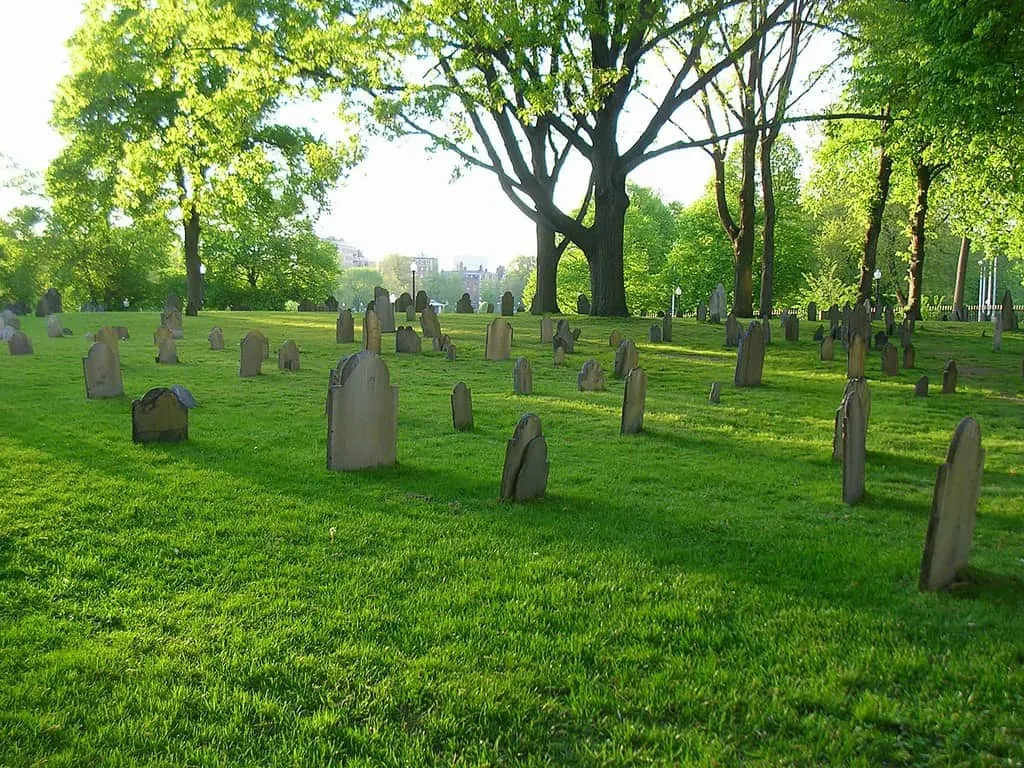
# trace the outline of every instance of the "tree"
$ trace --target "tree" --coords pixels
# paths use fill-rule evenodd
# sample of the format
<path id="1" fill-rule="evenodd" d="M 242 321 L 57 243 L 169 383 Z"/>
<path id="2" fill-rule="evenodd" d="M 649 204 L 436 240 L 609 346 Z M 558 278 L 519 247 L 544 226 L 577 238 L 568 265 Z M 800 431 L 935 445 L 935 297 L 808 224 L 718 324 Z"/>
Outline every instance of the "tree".
<path id="1" fill-rule="evenodd" d="M 354 267 L 341 270 L 337 283 L 335 294 L 341 306 L 359 310 L 363 309 L 373 298 L 374 288 L 385 284 L 383 276 L 375 269 L 364 267 Z"/>
<path id="2" fill-rule="evenodd" d="M 397 296 L 403 292 L 411 292 L 412 286 L 412 258 L 398 253 L 392 253 L 382 258 L 377 265 L 377 269 L 381 273 L 383 281 L 381 285 Z"/>
<path id="3" fill-rule="evenodd" d="M 423 288 L 432 299 L 448 306 L 453 309 L 465 290 L 464 281 L 460 272 L 454 271 L 440 271 L 423 276 Z"/>

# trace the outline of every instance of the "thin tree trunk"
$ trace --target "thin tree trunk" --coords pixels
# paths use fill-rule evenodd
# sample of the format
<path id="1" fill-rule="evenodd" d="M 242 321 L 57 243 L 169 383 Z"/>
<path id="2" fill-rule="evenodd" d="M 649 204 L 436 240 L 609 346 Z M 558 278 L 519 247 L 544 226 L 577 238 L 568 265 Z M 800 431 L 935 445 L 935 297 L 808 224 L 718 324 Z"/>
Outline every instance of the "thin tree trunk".
<path id="1" fill-rule="evenodd" d="M 966 273 L 970 250 L 971 242 L 969 237 L 963 236 L 959 253 L 954 295 L 954 303 L 953 314 L 954 320 L 963 321 L 967 321 L 967 315 L 964 305 L 964 297 Z"/>
<path id="2" fill-rule="evenodd" d="M 917 193 L 914 207 L 911 214 L 911 256 L 908 274 L 908 292 L 906 308 L 907 315 L 912 319 L 921 320 L 921 302 L 923 282 L 923 269 L 925 254 L 925 225 L 928 206 L 928 195 L 935 168 L 917 159 L 915 166 Z"/>
<path id="3" fill-rule="evenodd" d="M 184 229 L 184 248 L 187 283 L 187 299 L 186 314 L 190 316 L 196 316 L 203 303 L 203 294 L 202 275 L 200 269 L 199 242 L 200 236 L 200 216 L 194 205 L 189 205 L 185 214 Z"/>
<path id="4" fill-rule="evenodd" d="M 560 312 L 557 301 L 557 268 L 559 259 L 555 241 L 556 234 L 553 228 L 545 222 L 539 220 L 535 223 L 537 279 L 536 291 L 531 308 L 534 314 L 555 313 Z"/>
<path id="5" fill-rule="evenodd" d="M 774 193 L 773 171 L 771 161 L 772 141 L 765 135 L 761 142 L 761 152 L 760 161 L 764 222 L 763 227 L 763 245 L 759 307 L 761 317 L 770 318 L 773 309 L 774 285 L 775 226 L 777 211 Z"/>
<path id="6" fill-rule="evenodd" d="M 890 189 L 892 169 L 892 159 L 883 145 L 881 150 L 875 188 L 869 201 L 868 216 L 868 225 L 865 237 L 858 288 L 858 304 L 872 299 L 872 283 L 877 262 L 878 243 L 885 208 Z"/>

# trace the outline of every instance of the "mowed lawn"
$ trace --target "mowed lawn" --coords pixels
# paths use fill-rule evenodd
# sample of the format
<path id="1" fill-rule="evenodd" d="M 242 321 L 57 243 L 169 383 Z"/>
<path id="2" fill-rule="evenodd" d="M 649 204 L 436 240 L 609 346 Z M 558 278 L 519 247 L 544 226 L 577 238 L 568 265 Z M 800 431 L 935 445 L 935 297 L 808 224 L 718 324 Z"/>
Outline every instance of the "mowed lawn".
<path id="1" fill-rule="evenodd" d="M 882 379 L 878 352 L 867 362 L 872 397 L 865 503 L 849 508 L 841 503 L 841 466 L 830 461 L 833 421 L 845 382 L 845 357 L 820 363 L 811 323 L 801 322 L 801 342 L 787 344 L 776 320 L 761 389 L 733 389 L 734 350 L 723 347 L 724 327 L 677 319 L 672 344 L 647 344 L 648 320 L 569 319 L 583 334 L 564 368 L 555 368 L 534 316 L 515 316 L 513 353 L 533 362 L 534 395 L 512 394 L 512 363 L 483 361 L 485 316 L 439 316 L 459 349 L 455 363 L 438 353 L 395 356 L 393 336 L 384 335 L 384 357 L 399 392 L 398 466 L 359 473 L 326 472 L 324 405 L 329 368 L 362 345 L 335 345 L 333 314 L 211 312 L 186 320 L 178 367 L 154 364 L 157 313 L 65 314 L 74 338 L 48 339 L 43 319 L 22 318 L 36 354 L 0 360 L 0 766 L 254 765 L 1021 765 L 1024 751 L 1024 334 L 1008 333 L 995 354 L 988 325 L 927 322 L 917 327 L 917 369 Z M 968 581 L 949 593 L 919 594 L 917 580 L 935 476 L 962 417 L 978 419 L 987 456 Z M 522 505 L 497 500 L 505 443 L 526 411 L 541 418 L 551 465 L 547 499 Z M 190 413 L 190 442 L 176 445 L 133 445 L 129 403 L 152 386 L 187 385 L 202 406 Z M 125 398 L 86 400 L 80 361 L 100 323 L 128 325 L 132 339 L 121 344 Z M 611 377 L 613 327 L 637 341 L 649 384 L 644 433 L 619 437 L 622 384 Z M 249 328 L 267 333 L 273 354 L 259 379 L 239 379 L 238 341 Z M 448 395 L 460 379 L 472 389 L 476 431 L 453 433 Z M 589 356 L 605 365 L 608 392 L 578 393 L 575 375 Z M 278 372 L 275 351 L 288 338 L 300 344 L 301 372 Z M 959 393 L 941 396 L 941 367 L 951 357 L 961 366 Z M 214 324 L 223 327 L 228 349 L 211 352 L 205 337 Z M 922 373 L 932 378 L 931 396 L 915 399 L 912 385 Z M 724 383 L 721 405 L 706 402 L 715 380 Z"/>

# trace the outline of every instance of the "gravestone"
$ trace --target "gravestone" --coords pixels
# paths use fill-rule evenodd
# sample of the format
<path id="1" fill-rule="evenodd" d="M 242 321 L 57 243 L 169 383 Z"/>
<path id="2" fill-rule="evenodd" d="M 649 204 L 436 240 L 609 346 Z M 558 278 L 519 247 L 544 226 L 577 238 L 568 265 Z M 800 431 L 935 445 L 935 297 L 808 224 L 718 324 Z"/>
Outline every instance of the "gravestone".
<path id="1" fill-rule="evenodd" d="M 132 440 L 137 443 L 172 442 L 186 441 L 188 437 L 188 410 L 170 389 L 161 387 L 151 389 L 141 398 L 133 401 L 131 410 L 132 420 Z"/>
<path id="2" fill-rule="evenodd" d="M 351 310 L 347 308 L 341 311 L 336 321 L 336 343 L 354 343 L 354 319 Z"/>
<path id="3" fill-rule="evenodd" d="M 834 344 L 835 342 L 832 336 L 828 336 L 822 340 L 820 348 L 820 361 L 829 361 L 829 362 L 834 360 Z"/>
<path id="4" fill-rule="evenodd" d="M 453 425 L 454 431 L 472 431 L 474 426 L 471 391 L 464 382 L 457 382 L 451 394 L 451 404 Z"/>
<path id="5" fill-rule="evenodd" d="M 440 323 L 436 313 L 432 307 L 429 305 L 422 310 L 420 321 L 424 338 L 441 338 L 441 333 Z"/>
<path id="6" fill-rule="evenodd" d="M 100 399 L 118 397 L 123 394 L 123 384 L 120 366 L 119 355 L 103 342 L 96 342 L 91 346 L 87 355 L 83 360 L 83 365 L 86 393 L 88 399 Z"/>
<path id="7" fill-rule="evenodd" d="M 642 431 L 647 387 L 647 379 L 646 372 L 641 368 L 635 367 L 626 375 L 625 382 L 620 429 L 620 434 L 635 434 Z"/>
<path id="8" fill-rule="evenodd" d="M 788 314 L 783 325 L 785 335 L 786 342 L 794 342 L 799 341 L 799 319 L 797 315 L 793 314 Z"/>
<path id="9" fill-rule="evenodd" d="M 620 331 L 616 329 L 612 331 L 609 337 L 609 346 L 613 348 L 617 348 L 623 339 L 622 335 Z"/>
<path id="10" fill-rule="evenodd" d="M 697 318 L 698 322 L 703 322 L 707 321 L 708 317 L 708 306 L 704 301 L 700 301 L 697 306 L 696 313 Z"/>
<path id="11" fill-rule="evenodd" d="M 259 340 L 262 345 L 262 356 L 263 360 L 270 360 L 270 344 L 269 339 L 260 331 L 254 330 L 250 332 L 255 338 Z"/>
<path id="12" fill-rule="evenodd" d="M 260 376 L 263 359 L 263 336 L 257 332 L 251 331 L 240 341 L 240 378 Z"/>
<path id="13" fill-rule="evenodd" d="M 208 340 L 211 350 L 223 350 L 225 347 L 224 337 L 221 327 L 214 327 L 208 335 Z"/>
<path id="14" fill-rule="evenodd" d="M 871 326 L 870 315 L 865 303 L 858 303 L 852 309 L 850 315 L 850 330 L 848 338 L 852 339 L 856 334 L 867 340 L 871 338 Z"/>
<path id="15" fill-rule="evenodd" d="M 840 326 L 841 315 L 840 310 L 837 304 L 832 304 L 826 312 L 826 317 L 829 323 L 829 330 L 833 331 L 839 328 Z"/>
<path id="16" fill-rule="evenodd" d="M 119 347 L 120 337 L 115 328 L 107 326 L 104 326 L 94 334 L 94 341 L 103 343 L 115 354 L 119 356 Z M 170 337 L 168 331 L 168 338 Z"/>
<path id="17" fill-rule="evenodd" d="M 904 319 L 900 326 L 899 331 L 901 346 L 905 347 L 911 344 L 914 327 L 914 322 L 909 318 L 904 318 Z"/>
<path id="18" fill-rule="evenodd" d="M 543 437 L 539 418 L 533 414 L 525 414 L 517 424 L 512 439 L 507 442 L 500 491 L 500 498 L 521 501 L 543 497 L 545 493 L 549 470 L 546 441 Z"/>
<path id="19" fill-rule="evenodd" d="M 472 314 L 474 311 L 472 301 L 468 292 L 464 292 L 456 304 L 456 313 L 461 314 Z"/>
<path id="20" fill-rule="evenodd" d="M 929 381 L 929 377 L 923 374 L 915 384 L 914 393 L 916 397 L 928 397 Z"/>
<path id="21" fill-rule="evenodd" d="M 176 342 L 173 338 L 161 342 L 158 346 L 158 353 L 155 359 L 156 363 L 161 364 L 174 365 L 179 363 L 176 348 Z"/>
<path id="22" fill-rule="evenodd" d="M 859 399 L 854 392 L 845 396 L 841 408 L 843 455 L 842 495 L 844 504 L 853 505 L 862 500 L 865 491 L 866 437 L 866 419 Z"/>
<path id="23" fill-rule="evenodd" d="M 883 331 L 879 331 L 874 337 L 874 348 L 877 350 L 882 350 L 889 342 L 887 334 Z"/>
<path id="24" fill-rule="evenodd" d="M 756 387 L 761 385 L 762 379 L 765 348 L 762 326 L 758 321 L 753 321 L 746 332 L 739 341 L 737 355 L 737 360 L 734 377 L 734 383 L 736 387 Z"/>
<path id="25" fill-rule="evenodd" d="M 718 323 L 727 316 L 726 299 L 726 293 L 723 285 L 719 283 L 710 295 L 708 310 L 711 322 Z"/>
<path id="26" fill-rule="evenodd" d="M 583 365 L 577 377 L 578 390 L 583 391 L 604 391 L 606 387 L 605 377 L 603 369 L 599 362 L 595 359 L 588 359 Z"/>
<path id="27" fill-rule="evenodd" d="M 398 313 L 405 313 L 409 307 L 414 307 L 414 302 L 412 296 L 407 292 L 402 292 L 396 301 L 395 308 Z"/>
<path id="28" fill-rule="evenodd" d="M 587 295 L 580 293 L 577 298 L 577 314 L 582 315 L 589 315 L 591 312 L 591 305 Z"/>
<path id="29" fill-rule="evenodd" d="M 893 329 L 895 329 L 895 323 L 893 307 L 887 305 L 883 312 L 884 321 L 886 334 L 890 336 L 894 335 Z"/>
<path id="30" fill-rule="evenodd" d="M 315 304 L 308 299 L 304 299 L 298 303 L 297 311 L 302 312 L 314 312 L 316 308 Z"/>
<path id="31" fill-rule="evenodd" d="M 171 334 L 174 339 L 179 339 L 183 338 L 183 330 L 181 314 L 179 310 L 173 307 L 169 307 L 164 309 L 161 315 L 161 326 L 170 330 Z"/>
<path id="32" fill-rule="evenodd" d="M 521 395 L 528 395 L 532 394 L 532 369 L 529 360 L 523 357 L 516 359 L 513 370 L 513 388 L 515 393 Z"/>
<path id="33" fill-rule="evenodd" d="M 396 353 L 403 354 L 419 354 L 422 350 L 422 343 L 420 337 L 410 325 L 397 328 L 395 340 L 396 348 Z"/>
<path id="34" fill-rule="evenodd" d="M 169 328 L 165 326 L 159 326 L 154 333 L 154 344 L 158 346 L 163 343 L 174 339 L 173 331 Z"/>
<path id="35" fill-rule="evenodd" d="M 822 342 L 825 337 L 825 330 L 824 325 L 819 325 L 815 332 L 813 336 L 813 340 L 818 342 Z"/>
<path id="36" fill-rule="evenodd" d="M 431 304 L 428 296 L 425 291 L 421 289 L 417 292 L 415 297 L 414 308 L 416 312 L 421 312 Z"/>
<path id="37" fill-rule="evenodd" d="M 554 332 L 554 323 L 550 317 L 543 317 L 540 322 L 540 341 L 545 344 L 552 343 Z"/>
<path id="38" fill-rule="evenodd" d="M 984 458 L 979 425 L 973 418 L 965 418 L 957 425 L 945 461 L 938 469 L 919 577 L 919 589 L 923 592 L 947 588 L 966 569 L 977 514 Z"/>
<path id="39" fill-rule="evenodd" d="M 446 334 L 442 334 L 439 336 L 432 338 L 432 349 L 436 352 L 441 352 L 446 350 L 451 343 L 450 335 Z"/>
<path id="40" fill-rule="evenodd" d="M 670 313 L 666 313 L 662 321 L 661 338 L 663 342 L 671 342 L 673 335 L 673 319 Z"/>
<path id="41" fill-rule="evenodd" d="M 553 347 L 560 347 L 564 348 L 567 355 L 573 353 L 575 344 L 578 334 L 571 331 L 567 320 L 561 318 L 557 323 L 554 335 L 552 341 Z"/>
<path id="42" fill-rule="evenodd" d="M 895 346 L 887 343 L 882 350 L 882 371 L 884 375 L 891 376 L 895 376 L 899 374 L 899 363 L 897 350 Z"/>
<path id="43" fill-rule="evenodd" d="M 999 316 L 1002 321 L 1002 329 L 1008 331 L 1015 331 L 1019 330 L 1017 318 L 1013 308 L 1013 301 L 1011 292 L 1008 288 L 1004 293 L 1001 305 L 1001 310 Z"/>
<path id="44" fill-rule="evenodd" d="M 325 311 L 333 313 L 339 311 L 339 303 L 335 297 L 332 295 L 325 300 L 324 307 Z"/>
<path id="45" fill-rule="evenodd" d="M 54 288 L 50 286 L 37 303 L 35 313 L 37 317 L 46 317 L 50 315 L 58 314 L 62 313 L 62 299 L 60 293 Z"/>
<path id="46" fill-rule="evenodd" d="M 851 379 L 864 377 L 867 351 L 864 337 L 860 335 L 853 336 L 848 349 L 847 372 L 847 377 Z"/>
<path id="47" fill-rule="evenodd" d="M 497 317 L 487 325 L 485 339 L 485 360 L 498 361 L 511 359 L 511 349 L 513 330 L 509 323 L 502 317 Z"/>
<path id="48" fill-rule="evenodd" d="M 294 372 L 300 371 L 300 352 L 295 342 L 287 339 L 279 350 L 278 355 L 278 369 Z"/>
<path id="49" fill-rule="evenodd" d="M 662 340 L 662 329 L 661 325 L 654 324 L 650 326 L 649 333 L 649 341 L 652 343 L 660 343 Z"/>
<path id="50" fill-rule="evenodd" d="M 946 363 L 943 372 L 943 377 L 942 394 L 955 394 L 958 381 L 958 368 L 955 360 L 951 360 Z"/>
<path id="51" fill-rule="evenodd" d="M 710 390 L 709 397 L 709 404 L 717 404 L 720 402 L 721 384 L 718 382 L 713 382 Z"/>
<path id="52" fill-rule="evenodd" d="M 363 324 L 363 349 L 377 354 L 381 354 L 381 328 L 379 318 L 375 310 L 368 309 L 365 314 Z"/>
<path id="53" fill-rule="evenodd" d="M 903 367 L 906 371 L 915 367 L 915 347 L 911 344 L 903 348 Z"/>
<path id="54" fill-rule="evenodd" d="M 556 367 L 560 367 L 564 365 L 566 352 L 564 347 L 556 345 L 554 348 L 553 357 L 553 363 Z"/>
<path id="55" fill-rule="evenodd" d="M 170 294 L 166 297 L 163 309 L 164 311 L 173 310 L 177 311 L 180 315 L 183 309 L 183 301 L 177 294 Z"/>
<path id="56" fill-rule="evenodd" d="M 725 330 L 725 347 L 734 347 L 738 346 L 742 331 L 742 327 L 734 314 L 730 313 L 726 321 Z"/>
<path id="57" fill-rule="evenodd" d="M 15 330 L 21 330 L 20 319 L 16 314 L 9 309 L 4 309 L 2 313 L 2 317 L 5 327 L 9 327 Z"/>
<path id="58" fill-rule="evenodd" d="M 449 343 L 445 348 L 446 356 L 446 360 L 452 362 L 456 361 L 457 357 L 457 351 L 456 347 L 453 343 Z"/>
<path id="59" fill-rule="evenodd" d="M 49 315 L 47 318 L 47 336 L 50 338 L 59 338 L 63 337 L 63 329 L 59 317 L 55 315 Z"/>
<path id="60" fill-rule="evenodd" d="M 514 313 L 514 298 L 511 292 L 507 291 L 502 294 L 501 301 L 501 316 L 512 316 Z"/>
<path id="61" fill-rule="evenodd" d="M 394 312 L 394 308 L 390 300 L 390 295 L 388 290 L 378 286 L 374 288 L 374 310 L 377 316 L 379 323 L 379 331 L 381 334 L 388 333 L 395 333 L 396 329 Z"/>
<path id="62" fill-rule="evenodd" d="M 416 319 L 416 314 L 413 303 L 409 303 L 405 311 L 405 318 L 407 322 L 411 323 Z"/>
<path id="63" fill-rule="evenodd" d="M 1001 351 L 1002 335 L 1003 327 L 1002 318 L 1000 315 L 996 315 L 993 324 L 993 351 L 997 352 Z"/>
<path id="64" fill-rule="evenodd" d="M 624 379 L 632 369 L 638 367 L 639 363 L 638 352 L 636 347 L 630 339 L 624 339 L 616 349 L 613 373 L 615 379 Z"/>
<path id="65" fill-rule="evenodd" d="M 378 354 L 365 350 L 345 359 L 336 378 L 328 390 L 327 469 L 334 471 L 345 471 L 396 464 L 397 452 L 397 419 L 398 389 L 391 386 L 387 366 Z"/>
<path id="66" fill-rule="evenodd" d="M 807 315 L 806 315 L 808 322 L 817 322 L 819 318 L 818 317 L 818 311 L 817 306 L 815 302 L 812 301 L 807 304 Z"/>

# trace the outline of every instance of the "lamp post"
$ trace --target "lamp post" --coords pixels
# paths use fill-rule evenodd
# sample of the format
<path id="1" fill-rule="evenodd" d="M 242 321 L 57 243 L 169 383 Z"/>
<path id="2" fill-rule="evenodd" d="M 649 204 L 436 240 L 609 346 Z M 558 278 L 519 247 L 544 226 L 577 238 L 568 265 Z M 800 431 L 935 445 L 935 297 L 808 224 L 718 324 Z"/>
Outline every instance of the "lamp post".
<path id="1" fill-rule="evenodd" d="M 674 290 L 672 295 L 671 306 L 671 314 L 673 318 L 676 316 L 676 297 L 681 296 L 681 287 L 677 286 Z"/>
<path id="2" fill-rule="evenodd" d="M 415 305 L 416 289 L 416 277 L 417 265 L 414 259 L 411 264 L 412 282 L 412 296 Z"/>
<path id="3" fill-rule="evenodd" d="M 882 274 L 880 269 L 876 268 L 873 274 L 875 282 L 875 308 L 876 306 L 875 316 L 878 317 L 880 306 L 880 281 Z"/>
<path id="4" fill-rule="evenodd" d="M 200 290 L 199 305 L 200 307 L 204 304 L 205 286 L 205 275 L 207 271 L 207 267 L 204 263 L 200 263 L 199 268 L 199 272 L 201 276 L 200 285 Z"/>
<path id="5" fill-rule="evenodd" d="M 982 321 L 983 317 L 983 308 L 985 292 L 986 272 L 985 268 L 986 264 L 985 260 L 978 260 L 979 270 L 979 293 L 978 316 L 978 322 Z"/>
<path id="6" fill-rule="evenodd" d="M 128 298 L 124 298 L 122 304 L 125 311 L 127 311 L 130 305 L 130 302 Z"/>

